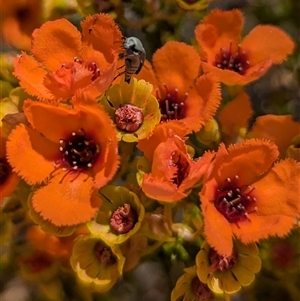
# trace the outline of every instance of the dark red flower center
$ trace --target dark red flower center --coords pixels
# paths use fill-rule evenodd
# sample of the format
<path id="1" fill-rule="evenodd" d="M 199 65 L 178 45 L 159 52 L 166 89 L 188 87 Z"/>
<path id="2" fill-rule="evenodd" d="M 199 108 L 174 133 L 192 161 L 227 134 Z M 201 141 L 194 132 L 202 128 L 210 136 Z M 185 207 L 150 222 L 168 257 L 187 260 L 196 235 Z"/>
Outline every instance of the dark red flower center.
<path id="1" fill-rule="evenodd" d="M 177 169 L 176 173 L 173 179 L 173 183 L 177 185 L 178 186 L 180 186 L 183 180 L 188 176 L 190 169 L 190 165 L 185 156 L 177 152 L 174 152 L 172 156 L 172 163 Z"/>
<path id="2" fill-rule="evenodd" d="M 112 252 L 110 248 L 104 246 L 99 242 L 97 243 L 96 244 L 94 249 L 95 253 L 95 256 L 102 266 L 108 266 L 112 265 L 116 262 L 116 258 L 114 254 Z"/>
<path id="3" fill-rule="evenodd" d="M 74 170 L 80 170 L 92 167 L 93 163 L 96 159 L 100 150 L 98 145 L 91 139 L 85 135 L 83 129 L 81 129 L 76 132 L 72 132 L 68 139 L 60 139 L 60 147 L 59 149 L 63 155 L 62 162 L 67 164 L 71 168 Z"/>
<path id="4" fill-rule="evenodd" d="M 110 225 L 113 230 L 118 234 L 122 234 L 127 233 L 134 228 L 135 223 L 137 222 L 138 216 L 135 210 L 127 203 L 123 205 L 118 207 L 112 214 L 110 220 Z"/>
<path id="5" fill-rule="evenodd" d="M 0 158 L 0 185 L 4 184 L 7 179 L 8 178 L 10 173 L 11 173 L 11 168 L 6 159 L 4 158 Z"/>
<path id="6" fill-rule="evenodd" d="M 242 221 L 249 220 L 249 214 L 257 211 L 257 207 L 253 206 L 256 202 L 256 198 L 251 196 L 252 191 L 256 188 L 249 186 L 245 186 L 239 187 L 237 184 L 239 177 L 236 175 L 233 179 L 227 178 L 223 186 L 217 189 L 215 195 L 215 199 L 214 204 L 217 210 L 224 215 L 225 218 L 231 223 L 236 223 Z M 250 210 L 249 212 L 246 210 Z"/>
<path id="7" fill-rule="evenodd" d="M 200 281 L 196 276 L 191 282 L 191 288 L 195 295 L 202 301 L 207 301 L 213 299 L 213 295 L 208 286 L 201 282 Z"/>
<path id="8" fill-rule="evenodd" d="M 176 120 L 184 118 L 185 108 L 185 101 L 189 93 L 185 93 L 185 97 L 183 99 L 179 97 L 178 93 L 178 89 L 171 90 L 170 91 L 164 83 L 165 90 L 166 88 L 166 93 L 165 97 L 161 97 L 161 96 L 158 89 L 156 91 L 156 97 L 159 103 L 160 110 L 161 114 L 161 122 L 163 122 L 169 120 Z"/>
<path id="9" fill-rule="evenodd" d="M 142 124 L 144 119 L 142 109 L 134 105 L 130 104 L 126 104 L 124 105 L 120 105 L 120 106 L 115 112 L 115 120 L 117 127 L 121 130 L 131 133 L 137 131 Z"/>
<path id="10" fill-rule="evenodd" d="M 241 49 L 240 45 L 238 45 L 238 47 L 236 51 L 232 51 L 232 44 L 230 41 L 230 45 L 228 49 L 224 47 L 220 49 L 219 53 L 215 55 L 215 66 L 221 69 L 225 69 L 234 71 L 242 75 L 245 74 L 245 73 L 248 68 L 250 64 L 246 52 Z"/>
<path id="11" fill-rule="evenodd" d="M 209 256 L 210 264 L 210 272 L 219 271 L 227 271 L 231 269 L 236 265 L 238 256 L 237 257 L 237 253 L 235 252 L 230 256 L 223 256 L 219 254 L 212 248 L 210 248 L 208 256 Z"/>

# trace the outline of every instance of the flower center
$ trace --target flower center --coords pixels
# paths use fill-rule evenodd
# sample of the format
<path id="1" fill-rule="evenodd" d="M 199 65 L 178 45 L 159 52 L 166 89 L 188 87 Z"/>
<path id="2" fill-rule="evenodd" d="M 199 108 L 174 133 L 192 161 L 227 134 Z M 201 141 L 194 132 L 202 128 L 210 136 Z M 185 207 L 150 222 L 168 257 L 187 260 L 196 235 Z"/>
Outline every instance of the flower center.
<path id="1" fill-rule="evenodd" d="M 60 146 L 59 150 L 62 152 L 63 156 L 62 161 L 67 164 L 71 168 L 75 170 L 81 170 L 86 168 L 90 168 L 97 157 L 100 150 L 98 145 L 92 140 L 87 137 L 82 128 L 76 132 L 72 132 L 70 136 L 67 140 L 61 139 L 60 142 Z"/>
<path id="2" fill-rule="evenodd" d="M 248 61 L 246 52 L 241 49 L 240 45 L 239 44 L 237 50 L 235 53 L 232 49 L 232 44 L 230 41 L 230 44 L 229 49 L 222 47 L 217 55 L 216 53 L 215 60 L 215 66 L 221 69 L 226 69 L 231 70 L 238 73 L 242 75 L 245 74 L 245 73 L 248 68 L 250 64 L 250 62 Z"/>
<path id="3" fill-rule="evenodd" d="M 95 255 L 98 260 L 103 267 L 112 265 L 116 262 L 116 258 L 114 254 L 112 253 L 111 249 L 104 246 L 99 242 L 97 243 L 96 244 L 94 250 L 95 251 Z"/>
<path id="4" fill-rule="evenodd" d="M 113 230 L 118 234 L 122 234 L 127 233 L 132 229 L 137 221 L 137 214 L 135 210 L 130 206 L 130 204 L 125 203 L 124 205 L 120 206 L 115 210 L 111 216 L 110 221 L 110 225 Z"/>
<path id="5" fill-rule="evenodd" d="M 177 152 L 174 152 L 172 155 L 172 163 L 177 169 L 177 171 L 175 175 L 174 174 L 173 183 L 176 184 L 178 186 L 180 186 L 183 180 L 188 176 L 190 169 L 190 165 L 185 156 L 182 155 Z"/>
<path id="6" fill-rule="evenodd" d="M 166 96 L 162 98 L 157 88 L 156 93 L 156 97 L 159 103 L 160 110 L 161 114 L 161 122 L 163 122 L 169 120 L 175 120 L 184 118 L 184 115 L 185 101 L 189 93 L 185 93 L 184 99 L 180 99 L 179 95 L 178 94 L 178 89 L 174 89 L 173 91 L 170 91 L 164 83 L 164 86 L 166 90 Z"/>
<path id="7" fill-rule="evenodd" d="M 134 105 L 130 104 L 126 104 L 124 105 L 120 105 L 120 106 L 115 112 L 115 120 L 117 127 L 121 130 L 131 133 L 137 131 L 143 122 L 144 118 L 142 110 L 138 107 Z"/>
<path id="8" fill-rule="evenodd" d="M 255 187 L 247 186 L 237 187 L 236 181 L 240 178 L 236 175 L 233 179 L 227 178 L 223 186 L 216 190 L 214 205 L 219 212 L 223 214 L 226 219 L 231 223 L 235 223 L 246 220 L 250 221 L 249 214 L 257 211 L 257 207 L 251 206 L 256 203 L 256 198 L 250 196 Z M 252 210 L 248 212 L 249 207 L 252 207 Z"/>
<path id="9" fill-rule="evenodd" d="M 84 68 L 91 72 L 92 73 L 92 77 L 91 80 L 93 81 L 100 77 L 100 70 L 95 62 L 93 61 L 89 63 L 88 62 L 84 62 L 84 63 L 76 57 L 74 57 L 74 62 L 80 65 Z"/>
<path id="10" fill-rule="evenodd" d="M 230 256 L 222 256 L 217 253 L 213 248 L 210 248 L 208 256 L 209 256 L 210 264 L 210 272 L 219 271 L 227 271 L 231 269 L 236 265 L 237 261 L 237 253 L 235 252 Z"/>
<path id="11" fill-rule="evenodd" d="M 7 179 L 8 178 L 11 171 L 11 168 L 6 159 L 2 158 L 0 158 L 0 185 L 2 185 Z"/>
<path id="12" fill-rule="evenodd" d="M 202 301 L 206 301 L 212 299 L 213 297 L 213 295 L 209 288 L 204 284 L 196 277 L 192 280 L 191 285 L 192 290 L 197 297 Z"/>

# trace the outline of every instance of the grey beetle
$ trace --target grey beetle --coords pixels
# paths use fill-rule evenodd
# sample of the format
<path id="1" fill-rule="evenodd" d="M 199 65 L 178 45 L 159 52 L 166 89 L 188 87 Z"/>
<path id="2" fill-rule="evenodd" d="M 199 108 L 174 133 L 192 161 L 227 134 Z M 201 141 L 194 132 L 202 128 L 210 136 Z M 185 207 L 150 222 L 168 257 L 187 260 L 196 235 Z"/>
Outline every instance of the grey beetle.
<path id="1" fill-rule="evenodd" d="M 123 47 L 125 51 L 124 55 L 125 61 L 125 80 L 128 84 L 133 74 L 138 74 L 142 68 L 146 57 L 146 53 L 144 48 L 141 42 L 138 38 L 134 37 L 129 37 L 125 39 L 123 46 Z"/>

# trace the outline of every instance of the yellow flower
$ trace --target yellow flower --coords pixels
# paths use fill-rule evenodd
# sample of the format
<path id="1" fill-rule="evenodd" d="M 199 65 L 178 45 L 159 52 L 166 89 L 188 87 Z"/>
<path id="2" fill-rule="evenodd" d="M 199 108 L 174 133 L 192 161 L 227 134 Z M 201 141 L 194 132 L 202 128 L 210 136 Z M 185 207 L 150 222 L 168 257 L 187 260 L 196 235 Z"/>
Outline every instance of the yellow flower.
<path id="1" fill-rule="evenodd" d="M 90 235 L 83 235 L 77 239 L 73 247 L 73 252 L 70 260 L 72 268 L 77 274 L 83 285 L 89 287 L 92 291 L 103 292 L 108 291 L 116 282 L 121 275 L 122 275 L 125 259 L 119 247 L 115 246 L 110 247 L 97 237 Z"/>
<path id="2" fill-rule="evenodd" d="M 99 196 L 102 200 L 102 205 L 94 221 L 88 223 L 88 228 L 92 234 L 99 237 L 109 245 L 120 244 L 127 240 L 127 239 L 138 231 L 145 214 L 145 210 L 136 194 L 124 187 L 108 185 L 100 190 Z"/>
<path id="3" fill-rule="evenodd" d="M 196 257 L 197 274 L 201 282 L 205 283 L 214 293 L 223 293 L 223 292 L 231 294 L 240 290 L 242 286 L 246 286 L 252 283 L 255 277 L 254 274 L 260 270 L 261 266 L 261 261 L 258 255 L 258 247 L 253 243 L 246 246 L 235 240 L 234 245 L 234 250 L 230 256 L 223 256 L 218 254 L 214 249 L 209 246 L 207 242 L 204 242 L 201 249 L 198 253 Z"/>
<path id="4" fill-rule="evenodd" d="M 105 94 L 101 97 L 100 102 L 104 107 L 107 112 L 116 124 L 118 131 L 118 139 L 127 142 L 136 142 L 147 137 L 155 126 L 160 122 L 161 116 L 157 99 L 152 94 L 153 86 L 143 80 L 138 80 L 134 78 L 129 83 L 122 81 L 118 84 L 114 85 L 107 90 Z"/>

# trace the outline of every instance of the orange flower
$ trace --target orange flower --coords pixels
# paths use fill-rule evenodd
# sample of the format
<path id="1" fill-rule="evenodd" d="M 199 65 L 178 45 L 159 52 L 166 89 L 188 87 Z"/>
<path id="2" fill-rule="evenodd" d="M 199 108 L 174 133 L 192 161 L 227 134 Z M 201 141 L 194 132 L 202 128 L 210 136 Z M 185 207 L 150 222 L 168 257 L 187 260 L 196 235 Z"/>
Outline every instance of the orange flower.
<path id="1" fill-rule="evenodd" d="M 7 140 L 3 135 L 1 127 L 0 129 L 0 202 L 5 197 L 9 196 L 16 188 L 19 182 L 19 178 L 16 173 L 13 172 L 11 167 L 7 161 L 6 156 L 6 144 Z"/>
<path id="2" fill-rule="evenodd" d="M 278 148 L 280 153 L 280 157 L 283 158 L 287 156 L 287 152 L 290 146 L 292 146 L 297 138 L 300 134 L 300 123 L 293 120 L 292 115 L 279 116 L 270 114 L 268 115 L 257 117 L 254 125 L 250 131 L 247 135 L 248 138 L 263 138 L 268 139 L 272 141 L 276 144 Z M 298 157 L 300 161 L 300 152 L 299 147 L 296 146 L 295 149 L 298 150 Z"/>
<path id="3" fill-rule="evenodd" d="M 225 106 L 218 114 L 218 119 L 221 126 L 222 140 L 226 145 L 237 142 L 243 139 L 246 133 L 249 124 L 249 120 L 253 114 L 253 111 L 251 106 L 251 102 L 249 97 L 244 91 L 239 94 L 235 98 L 225 105 Z M 234 118 L 232 117 L 234 113 Z"/>
<path id="4" fill-rule="evenodd" d="M 204 217 L 204 233 L 208 242 L 220 255 L 230 256 L 233 246 L 233 235 L 245 245 L 275 235 L 281 237 L 287 234 L 296 223 L 296 218 L 300 218 L 299 193 L 297 187 L 300 187 L 300 164 L 290 159 L 278 162 L 273 166 L 278 157 L 278 150 L 274 143 L 262 140 L 250 139 L 228 147 L 227 150 L 222 143 L 217 153 L 203 184 L 203 188 L 200 193 L 201 205 Z"/>
<path id="5" fill-rule="evenodd" d="M 54 226 L 72 226 L 87 222 L 93 218 L 97 209 L 100 205 L 95 190 L 105 185 L 114 175 L 118 167 L 118 160 L 116 132 L 108 115 L 97 105 L 78 105 L 73 109 L 66 107 L 56 107 L 44 103 L 26 100 L 24 104 L 24 112 L 31 126 L 19 125 L 11 132 L 7 146 L 7 154 L 8 160 L 18 174 L 30 185 L 43 184 L 43 186 L 34 192 L 29 204 L 33 211 L 46 221 L 50 221 Z"/>
<path id="6" fill-rule="evenodd" d="M 91 97 L 95 98 L 105 91 L 111 84 L 115 75 L 118 57 L 118 53 L 120 50 L 122 36 L 114 21 L 107 15 L 102 14 L 87 17 L 81 24 L 82 28 L 82 35 L 77 28 L 65 19 L 60 19 L 53 21 L 48 21 L 33 33 L 31 52 L 32 56 L 24 53 L 16 58 L 14 63 L 15 69 L 14 75 L 20 80 L 20 84 L 29 94 L 37 97 L 42 100 L 52 101 L 70 101 L 79 90 L 88 91 Z"/>
<path id="7" fill-rule="evenodd" d="M 278 64 L 285 60 L 288 55 L 291 54 L 294 48 L 294 44 L 288 35 L 277 27 L 266 25 L 257 25 L 241 42 L 241 32 L 243 27 L 244 19 L 241 10 L 222 11 L 216 8 L 206 17 L 202 21 L 195 29 L 195 34 L 204 59 L 202 63 L 202 67 L 205 72 L 211 72 L 217 76 L 220 81 L 228 85 L 245 85 L 259 78 L 274 64 Z"/>
<path id="8" fill-rule="evenodd" d="M 146 62 L 144 67 L 137 77 L 145 80 L 154 85 L 154 92 L 159 102 L 160 110 L 162 115 L 161 122 L 170 121 L 182 124 L 187 127 L 187 132 L 198 131 L 215 113 L 220 103 L 221 96 L 218 81 L 210 74 L 208 74 L 198 77 L 200 70 L 200 59 L 198 54 L 193 47 L 183 43 L 173 41 L 167 43 L 153 55 L 153 70 L 150 64 Z"/>
<path id="9" fill-rule="evenodd" d="M 162 135 L 154 135 L 147 140 L 151 147 L 150 151 L 145 149 L 145 155 L 151 166 L 151 173 L 148 169 L 148 164 L 143 164 L 141 160 L 138 169 L 145 171 L 141 185 L 143 192 L 149 197 L 160 201 L 169 202 L 173 202 L 178 201 L 186 197 L 195 184 L 201 179 L 212 159 L 214 153 L 207 153 L 201 158 L 196 161 L 192 159 L 185 144 L 185 141 L 170 131 L 164 134 L 161 130 Z M 145 143 L 139 143 L 139 149 L 144 150 Z M 168 124 L 164 127 L 167 128 Z"/>

